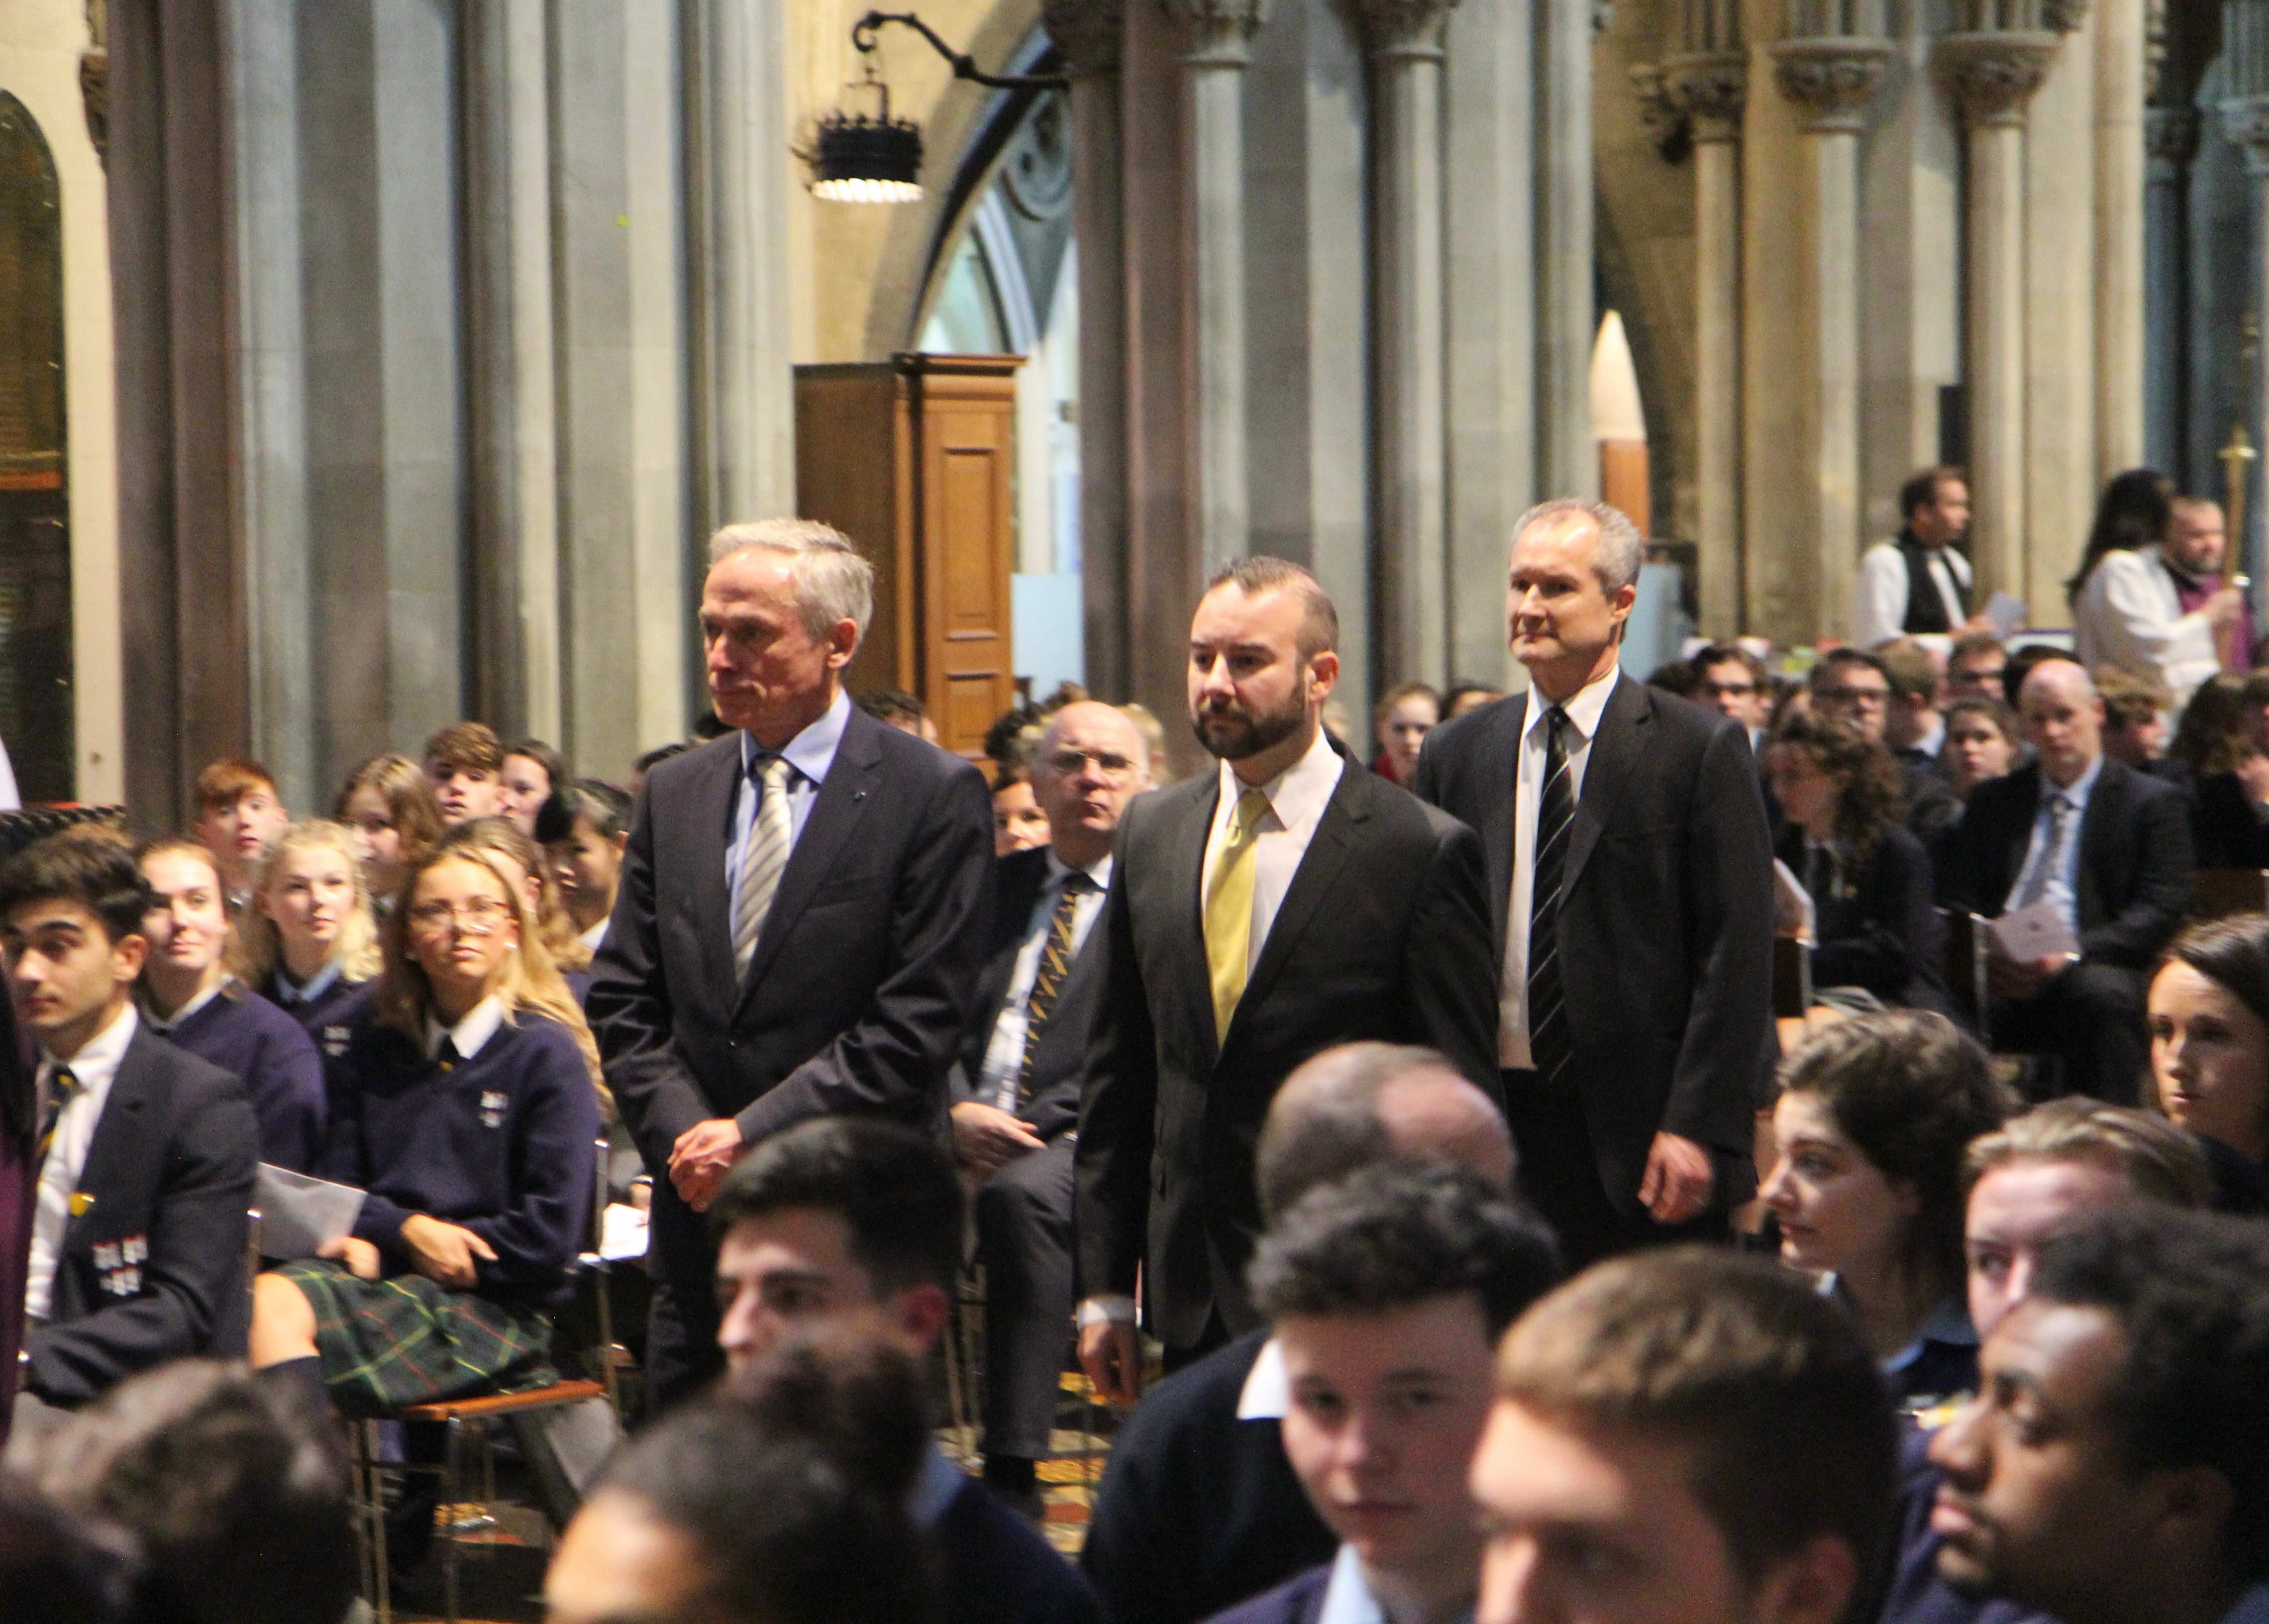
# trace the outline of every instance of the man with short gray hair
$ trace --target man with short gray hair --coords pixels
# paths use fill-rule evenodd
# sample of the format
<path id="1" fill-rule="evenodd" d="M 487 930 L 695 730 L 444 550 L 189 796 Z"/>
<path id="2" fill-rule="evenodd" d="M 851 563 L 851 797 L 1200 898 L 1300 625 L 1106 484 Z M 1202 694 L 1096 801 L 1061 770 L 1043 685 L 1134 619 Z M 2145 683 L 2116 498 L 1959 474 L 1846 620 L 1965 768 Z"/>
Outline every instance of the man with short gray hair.
<path id="1" fill-rule="evenodd" d="M 872 568 L 845 535 L 815 520 L 777 519 L 726 527 L 713 539 L 699 617 L 713 705 L 731 732 L 653 769 L 633 816 L 615 912 L 595 963 L 587 1007 L 615 1097 L 655 1180 L 650 1255 L 656 1282 L 648 1357 L 653 1392 L 666 1405 L 698 1388 L 718 1368 L 715 1251 L 699 1217 L 733 1162 L 752 1143 L 810 1117 L 865 1112 L 927 1126 L 942 1120 L 946 1079 L 985 952 L 991 907 L 991 800 L 975 767 L 864 714 L 840 685 L 873 610 Z"/>
<path id="2" fill-rule="evenodd" d="M 1563 498 L 1536 506 L 1515 526 L 1506 609 L 1511 652 L 1528 668 L 1532 690 L 1439 726 L 1425 741 L 1414 788 L 1482 833 L 1501 966 L 1498 1052 L 1525 1190 L 1559 1231 L 1571 1267 L 1638 1245 L 1724 1230 L 1727 1213 L 1754 1190 L 1753 1108 L 1777 1054 L 1770 1012 L 1772 866 L 1762 794 L 1744 728 L 1713 711 L 1649 689 L 1620 672 L 1618 650 L 1634 602 L 1644 544 L 1628 517 L 1603 503 Z"/>

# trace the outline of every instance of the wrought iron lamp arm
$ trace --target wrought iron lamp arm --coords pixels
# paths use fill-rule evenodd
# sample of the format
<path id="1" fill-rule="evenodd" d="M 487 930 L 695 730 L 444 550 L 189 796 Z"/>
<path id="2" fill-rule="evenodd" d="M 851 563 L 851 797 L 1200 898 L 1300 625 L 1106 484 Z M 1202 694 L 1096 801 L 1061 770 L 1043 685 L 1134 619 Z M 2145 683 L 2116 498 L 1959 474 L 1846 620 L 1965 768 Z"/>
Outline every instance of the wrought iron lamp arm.
<path id="1" fill-rule="evenodd" d="M 896 24 L 909 26 L 922 35 L 951 66 L 956 78 L 999 90 L 1060 90 L 1068 87 L 1068 78 L 1062 75 L 992 75 L 979 70 L 972 55 L 954 50 L 915 13 L 890 13 L 870 10 L 854 25 L 850 36 L 856 50 L 871 54 L 876 48 L 876 33 L 883 24 Z"/>

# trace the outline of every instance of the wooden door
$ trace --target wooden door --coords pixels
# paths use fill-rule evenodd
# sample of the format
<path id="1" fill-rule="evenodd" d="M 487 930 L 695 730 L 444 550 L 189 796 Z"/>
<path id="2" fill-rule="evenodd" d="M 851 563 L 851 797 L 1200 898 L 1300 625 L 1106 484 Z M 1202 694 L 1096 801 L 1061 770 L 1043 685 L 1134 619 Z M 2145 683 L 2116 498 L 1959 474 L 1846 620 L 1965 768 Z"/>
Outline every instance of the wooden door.
<path id="1" fill-rule="evenodd" d="M 904 357 L 916 440 L 917 568 L 922 616 L 922 692 L 944 747 L 973 756 L 980 751 L 986 729 L 1015 699 L 1011 628 L 1011 578 L 1015 559 L 1015 357 Z"/>

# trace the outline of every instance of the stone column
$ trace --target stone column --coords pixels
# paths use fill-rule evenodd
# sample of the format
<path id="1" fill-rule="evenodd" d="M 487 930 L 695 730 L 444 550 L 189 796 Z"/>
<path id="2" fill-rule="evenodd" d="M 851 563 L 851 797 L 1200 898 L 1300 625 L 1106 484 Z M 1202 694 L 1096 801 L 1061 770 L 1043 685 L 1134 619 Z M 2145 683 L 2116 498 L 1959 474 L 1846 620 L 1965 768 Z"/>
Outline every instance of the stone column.
<path id="1" fill-rule="evenodd" d="M 2024 294 L 2025 106 L 2044 79 L 2058 46 L 2056 34 L 2037 30 L 1986 30 L 1946 35 L 1938 46 L 1938 63 L 1962 112 L 1968 131 L 1968 271 L 1966 303 L 1970 488 L 1973 511 L 1970 537 L 1981 598 L 1997 589 L 2022 593 L 2027 582 Z"/>
<path id="2" fill-rule="evenodd" d="M 1195 511 L 1202 559 L 1208 573 L 1246 554 L 1250 530 L 1247 453 L 1243 78 L 1252 37 L 1266 17 L 1266 0 L 1165 0 L 1167 9 L 1184 26 L 1183 65 L 1187 89 L 1195 306 Z"/>
<path id="3" fill-rule="evenodd" d="M 1381 520 L 1377 573 L 1380 595 L 1377 674 L 1381 683 L 1422 681 L 1440 686 L 1448 676 L 1442 110 L 1445 25 L 1452 0 L 1356 0 L 1373 70 L 1372 131 L 1376 152 L 1373 240 Z"/>
<path id="4" fill-rule="evenodd" d="M 2147 368 L 2142 389 L 2147 437 L 2143 462 L 2186 478 L 2191 464 L 2189 439 L 2189 212 L 2187 204 L 2189 167 L 2199 147 L 2200 117 L 2194 106 L 2149 107 L 2145 114 L 2147 244 Z"/>
<path id="5" fill-rule="evenodd" d="M 1537 202 L 1540 496 L 1597 496 L 1600 478 L 1590 413 L 1589 370 L 1597 319 L 1594 305 L 1593 0 L 1536 0 L 1539 56 Z"/>
<path id="6" fill-rule="evenodd" d="M 2144 461 L 2144 292 L 2145 200 L 2143 122 L 2145 96 L 2145 0 L 2095 0 L 2095 472 L 2099 482 Z"/>
<path id="7" fill-rule="evenodd" d="M 1120 64 L 1125 17 L 1119 0 L 1046 0 L 1042 21 L 1065 59 L 1070 79 L 1075 235 L 1078 247 L 1080 515 L 1086 681 L 1099 695 L 1126 695 L 1131 687 L 1126 583 L 1127 565 L 1127 313 Z"/>
<path id="8" fill-rule="evenodd" d="M 2243 147 L 2256 196 L 2251 217 L 2253 291 L 2247 302 L 2256 313 L 2269 313 L 2269 0 L 2229 0 L 2223 9 L 2224 98 L 2219 110 L 2227 138 Z M 2253 395 L 2247 416 L 2256 446 L 2262 445 L 2269 421 L 2269 367 L 2257 356 L 2244 387 Z M 2265 533 L 2260 500 L 2251 500 L 2244 522 L 2246 534 L 2231 535 L 2228 545 L 2236 555 L 2258 567 L 2264 553 L 2253 538 Z M 2256 491 L 2269 489 L 2256 474 L 2252 479 Z M 2222 482 L 2216 478 L 2210 488 L 2218 489 Z"/>
<path id="9" fill-rule="evenodd" d="M 1804 116 L 1803 165 L 1806 195 L 1800 204 L 1804 373 L 1802 380 L 1805 496 L 1809 505 L 1813 630 L 1819 636 L 1847 635 L 1851 587 L 1862 541 L 1860 483 L 1858 139 L 1865 111 L 1893 50 L 1888 41 L 1868 35 L 1792 36 L 1772 46 L 1777 83 Z"/>
<path id="10" fill-rule="evenodd" d="M 1689 118 L 1694 143 L 1696 213 L 1696 371 L 1697 535 L 1701 622 L 1709 635 L 1728 636 L 1745 627 L 1741 492 L 1741 256 L 1740 130 L 1746 99 L 1748 63 L 1736 33 L 1716 49 L 1688 50 L 1660 63 L 1660 81 L 1666 101 Z"/>

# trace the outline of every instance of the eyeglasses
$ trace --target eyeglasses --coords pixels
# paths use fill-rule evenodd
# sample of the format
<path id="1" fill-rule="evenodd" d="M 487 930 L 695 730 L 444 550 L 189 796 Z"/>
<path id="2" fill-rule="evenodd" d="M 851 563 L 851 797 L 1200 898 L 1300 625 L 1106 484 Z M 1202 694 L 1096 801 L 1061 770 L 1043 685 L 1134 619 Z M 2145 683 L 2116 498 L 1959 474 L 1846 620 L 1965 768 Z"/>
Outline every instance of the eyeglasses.
<path id="1" fill-rule="evenodd" d="M 476 897 L 461 905 L 438 899 L 418 903 L 408 911 L 410 923 L 421 930 L 438 934 L 449 929 L 454 923 L 460 926 L 468 935 L 488 935 L 498 930 L 511 916 L 509 904 L 489 898 Z"/>
<path id="2" fill-rule="evenodd" d="M 1815 700 L 1822 703 L 1882 707 L 1888 704 L 1888 690 L 1844 686 L 1819 688 L 1814 693 Z"/>
<path id="3" fill-rule="evenodd" d="M 1731 683 L 1705 682 L 1701 686 L 1701 691 L 1709 698 L 1747 698 L 1755 695 L 1757 690 L 1755 684 L 1748 682 Z"/>
<path id="4" fill-rule="evenodd" d="M 1084 752 L 1067 748 L 1053 753 L 1046 758 L 1050 771 L 1060 777 L 1069 777 L 1080 771 L 1083 765 L 1091 764 L 1098 775 L 1108 780 L 1122 779 L 1134 772 L 1134 764 L 1127 757 L 1112 753 Z"/>

